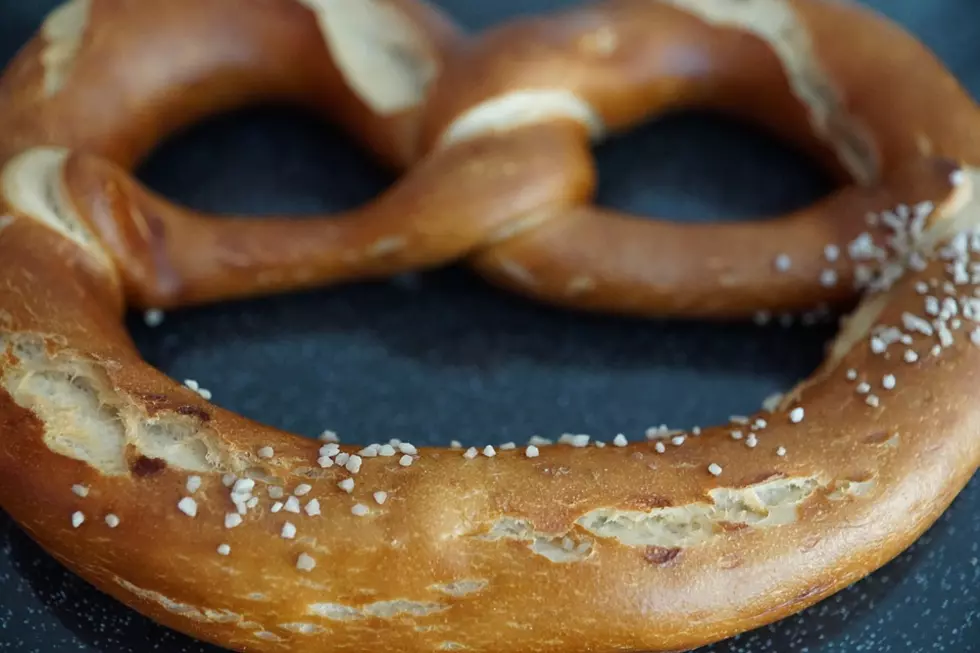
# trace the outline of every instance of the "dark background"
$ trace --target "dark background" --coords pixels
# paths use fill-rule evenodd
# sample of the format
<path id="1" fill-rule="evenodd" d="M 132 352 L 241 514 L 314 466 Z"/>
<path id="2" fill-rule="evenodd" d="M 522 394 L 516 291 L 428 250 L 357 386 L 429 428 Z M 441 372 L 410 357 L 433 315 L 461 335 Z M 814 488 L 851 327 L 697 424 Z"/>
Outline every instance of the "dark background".
<path id="1" fill-rule="evenodd" d="M 785 389 L 816 367 L 832 328 L 728 326 L 585 316 L 539 306 L 495 290 L 459 268 L 374 283 L 170 313 L 162 327 L 151 331 L 134 315 L 130 325 L 147 360 L 178 379 L 194 378 L 213 391 L 215 403 L 264 422 L 312 437 L 328 427 L 350 442 L 397 436 L 419 444 L 494 443 L 571 431 L 608 439 L 619 431 L 638 438 L 647 426 L 664 423 L 683 428 L 750 411 L 771 391 Z M 719 653 L 980 651 L 980 483 L 974 481 L 933 529 L 904 555 L 874 575 L 803 614 L 704 650 Z M 254 109 L 213 120 L 165 143 L 140 170 L 140 177 L 161 193 L 202 210 L 256 214 L 330 212 L 364 203 L 393 181 L 333 128 L 304 113 L 282 109 Z M 658 214 L 681 220 L 729 219 L 787 211 L 820 197 L 830 189 L 821 173 L 796 154 L 747 127 L 710 116 L 689 115 L 661 120 L 597 147 L 602 204 L 649 215 Z M 74 651 L 193 653 L 217 651 L 166 631 L 99 594 L 49 559 L 0 511 L 0 650 L 49 653 Z M 870 3 L 912 30 L 934 50 L 975 95 L 980 97 L 980 4 L 975 0 L 876 0 Z M 558 0 L 443 0 L 439 3 L 466 28 L 477 29 L 516 15 L 568 5 Z M 36 29 L 55 0 L 0 0 L 0 63 L 6 62 Z"/>

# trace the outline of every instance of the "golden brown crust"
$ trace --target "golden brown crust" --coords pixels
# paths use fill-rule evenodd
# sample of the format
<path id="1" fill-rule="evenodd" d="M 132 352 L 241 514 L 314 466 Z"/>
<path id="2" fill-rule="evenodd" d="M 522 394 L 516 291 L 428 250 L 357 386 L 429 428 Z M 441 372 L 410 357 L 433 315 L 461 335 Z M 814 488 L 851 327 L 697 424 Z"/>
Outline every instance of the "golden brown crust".
<path id="1" fill-rule="evenodd" d="M 353 13 L 336 0 L 265 0 L 243 3 L 227 0 L 176 0 L 149 4 L 136 0 L 71 0 L 74 29 L 61 28 L 54 37 L 43 27 L 8 66 L 0 83 L 0 121 L 5 131 L 0 143 L 0 162 L 29 147 L 48 145 L 88 151 L 129 167 L 173 131 L 209 115 L 249 103 L 284 101 L 304 104 L 336 121 L 386 163 L 402 168 L 415 160 L 414 133 L 418 106 L 392 111 L 375 109 L 348 85 L 346 73 L 327 45 L 331 35 L 320 28 L 316 7 L 323 7 L 320 13 L 343 17 Z M 393 10 L 407 17 L 398 25 L 428 50 L 414 54 L 436 69 L 445 53 L 459 40 L 459 33 L 437 9 L 411 0 L 374 0 L 362 4 Z M 66 39 L 74 44 L 58 58 L 48 54 Z M 352 47 L 385 46 L 383 30 L 375 43 L 355 43 Z M 52 67 L 60 81 L 49 89 Z M 360 32 L 373 36 L 370 24 Z"/>
<path id="2" fill-rule="evenodd" d="M 854 265 L 844 259 L 828 260 L 810 240 L 843 248 L 862 229 L 865 214 L 933 197 L 907 184 L 934 159 L 980 164 L 980 111 L 964 89 L 925 47 L 896 25 L 853 4 L 812 0 L 611 0 L 566 10 L 558 15 L 515 20 L 480 35 L 448 65 L 434 86 L 425 117 L 424 142 L 437 150 L 489 131 L 504 143 L 547 121 L 578 121 L 597 138 L 668 112 L 695 107 L 721 111 L 762 125 L 827 165 L 851 184 L 821 202 L 784 216 L 726 225 L 689 225 L 638 219 L 586 205 L 551 211 L 505 242 L 490 244 L 470 260 L 480 272 L 498 284 L 525 295 L 563 306 L 632 314 L 698 317 L 745 317 L 758 311 L 797 312 L 821 302 L 839 304 L 855 297 Z M 583 138 L 584 131 L 568 132 L 568 138 Z"/>
<path id="3" fill-rule="evenodd" d="M 468 459 L 460 451 L 421 449 L 407 468 L 395 457 L 364 457 L 357 473 L 317 464 L 319 443 L 280 434 L 218 409 L 141 362 L 117 323 L 87 304 L 95 278 L 72 270 L 74 262 L 45 257 L 61 237 L 20 215 L 0 234 L 0 251 L 23 263 L 0 270 L 0 304 L 5 310 L 0 423 L 13 436 L 0 455 L 0 496 L 6 509 L 57 558 L 106 591 L 171 627 L 241 650 L 353 650 L 385 645 L 404 650 L 439 650 L 454 642 L 473 650 L 497 650 L 502 632 L 513 650 L 567 651 L 612 646 L 661 651 L 693 646 L 786 616 L 841 588 L 894 556 L 931 524 L 972 474 L 980 458 L 975 403 L 967 392 L 980 368 L 980 348 L 970 340 L 975 322 L 964 320 L 938 356 L 930 354 L 937 339 L 903 329 L 903 312 L 924 316 L 918 282 L 953 279 L 942 260 L 897 282 L 873 324 L 898 326 L 912 339 L 875 355 L 868 324 L 858 325 L 853 347 L 825 366 L 782 410 L 706 431 L 677 445 L 668 440 L 606 447 L 542 446 L 532 459 L 523 447 Z M 225 515 L 236 511 L 221 475 L 256 478 L 256 502 L 238 527 L 225 528 Z M 301 513 L 271 510 L 304 483 L 312 487 L 298 499 Z M 872 408 L 857 385 L 866 380 L 881 401 Z M 197 510 L 193 519 L 177 508 L 183 497 L 194 497 Z M 295 568 L 302 553 L 317 561 L 310 573 Z M 287 520 L 297 527 L 294 539 L 279 536 Z M 337 486 L 344 477 L 356 480 L 350 495 Z M 280 500 L 268 495 L 273 485 L 287 488 Z M 187 492 L 189 477 L 200 476 L 200 489 Z M 366 517 L 351 514 L 357 503 L 370 508 Z M 305 513 L 313 498 L 319 502 L 319 516 Z M 920 354 L 916 363 L 904 362 L 907 348 Z M 72 494 L 73 483 L 88 488 L 85 498 Z M 806 410 L 799 424 L 790 415 L 798 405 Z M 86 520 L 73 529 L 73 512 L 82 511 Z M 890 390 L 881 387 L 888 373 L 898 380 Z M 103 521 L 110 513 L 120 520 L 114 529 Z M 220 544 L 230 545 L 230 556 L 217 554 Z M 956 286 L 967 297 L 976 286 Z M 271 446 L 271 459 L 257 452 Z M 387 492 L 382 505 L 372 495 Z"/>
<path id="4" fill-rule="evenodd" d="M 101 29 L 105 6 L 143 16 L 124 0 L 91 0 L 88 28 L 79 31 L 78 5 L 55 23 L 58 48 L 45 54 L 42 40 L 28 45 L 0 84 L 13 102 L 0 119 L 25 131 L 1 130 L 0 261 L 0 504 L 52 555 L 102 590 L 166 625 L 235 650 L 266 651 L 510 651 L 675 650 L 698 646 L 786 616 L 824 598 L 885 563 L 914 541 L 943 511 L 980 465 L 980 414 L 972 391 L 980 373 L 980 171 L 969 158 L 977 111 L 917 45 L 895 59 L 922 69 L 955 114 L 931 136 L 932 157 L 906 155 L 905 129 L 874 160 L 886 184 L 847 191 L 774 233 L 710 231 L 744 247 L 806 238 L 800 257 L 837 245 L 842 276 L 864 270 L 869 294 L 846 323 L 820 369 L 773 408 L 700 433 L 651 433 L 648 442 L 597 442 L 575 435 L 558 444 L 482 450 L 416 449 L 408 443 L 382 442 L 363 448 L 302 440 L 222 410 L 141 361 L 119 318 L 125 302 L 175 305 L 438 263 L 482 248 L 477 263 L 492 276 L 495 265 L 516 277 L 547 279 L 547 271 L 504 264 L 557 236 L 564 224 L 594 243 L 619 227 L 590 231 L 585 203 L 595 182 L 584 136 L 600 124 L 578 98 L 562 93 L 519 97 L 499 114 L 481 114 L 453 134 L 466 136 L 421 159 L 402 183 L 370 207 L 329 225 L 282 228 L 275 219 L 247 229 L 183 211 L 137 186 L 123 171 L 150 143 L 150 137 L 101 140 L 55 120 L 57 102 L 42 102 L 31 124 L 20 92 L 69 93 L 86 75 L 87 29 Z M 767 71 L 777 64 L 752 38 L 711 30 L 674 7 L 620 0 L 528 28 L 530 35 L 551 24 L 558 42 L 600 17 L 667 18 L 674 39 L 702 33 L 709 53 L 741 47 Z M 815 3 L 792 5 L 815 35 L 836 11 L 900 50 L 908 38 L 851 7 Z M 732 314 L 740 308 L 724 301 L 704 306 L 668 292 L 646 296 L 643 304 L 588 304 L 602 309 Z M 312 13 L 269 0 L 248 6 L 267 12 L 273 36 L 296 15 L 312 38 Z M 876 130 L 893 128 L 879 105 L 863 110 L 852 96 L 848 108 Z M 621 106 L 588 98 L 607 126 L 636 119 Z M 149 10 L 165 26 L 169 7 L 205 14 L 224 4 L 174 2 Z M 432 106 L 433 124 L 448 123 L 480 93 L 440 115 L 441 80 Z M 748 304 L 767 287 L 749 265 L 742 292 Z M 537 126 L 526 119 L 529 105 L 566 116 Z M 820 221 L 837 202 L 862 221 Z M 720 292 L 713 278 L 688 267 L 702 293 Z M 271 84 L 274 57 L 255 62 L 259 81 Z M 611 36 L 592 33 L 591 51 L 607 52 Z M 348 256 L 370 250 L 377 256 L 359 267 Z M 478 124 L 504 125 L 504 135 L 473 130 Z M 711 248 L 700 243 L 683 254 L 696 260 Z M 786 124 L 814 118 L 787 108 Z M 377 142 L 402 145 L 396 127 Z M 416 218 L 398 225 L 387 206 Z M 404 248 L 385 241 L 397 225 Z M 264 248 L 287 254 L 263 260 Z M 777 282 L 778 298 L 792 293 Z"/>
<path id="5" fill-rule="evenodd" d="M 349 8 L 340 0 L 273 0 L 233 10 L 222 3 L 181 0 L 151 7 L 126 0 L 74 0 L 75 30 L 67 19 L 56 20 L 23 50 L 0 81 L 0 162 L 38 146 L 67 148 L 66 198 L 109 247 L 131 305 L 156 308 L 363 279 L 465 259 L 487 278 L 524 295 L 562 306 L 631 314 L 727 318 L 794 312 L 853 301 L 874 266 L 824 254 L 811 240 L 840 250 L 865 229 L 864 214 L 933 199 L 930 169 L 938 162 L 980 162 L 977 107 L 942 64 L 907 32 L 866 10 L 829 1 L 611 0 L 548 16 L 517 20 L 464 43 L 444 17 L 420 4 L 374 0 Z M 301 102 L 326 112 L 385 160 L 401 167 L 423 158 L 377 201 L 339 216 L 304 220 L 223 220 L 168 203 L 138 184 L 126 170 L 163 135 L 206 114 L 247 102 L 271 99 Z M 692 106 L 713 108 L 763 124 L 852 181 L 829 198 L 779 219 L 704 226 L 645 221 L 587 205 L 596 190 L 588 140 L 671 110 Z M 102 61 L 129 45 L 132 32 L 151 33 L 109 80 Z M 176 30 L 182 42 L 210 45 L 156 57 L 155 43 L 171 43 Z M 885 246 L 883 230 L 872 229 L 875 245 Z"/>

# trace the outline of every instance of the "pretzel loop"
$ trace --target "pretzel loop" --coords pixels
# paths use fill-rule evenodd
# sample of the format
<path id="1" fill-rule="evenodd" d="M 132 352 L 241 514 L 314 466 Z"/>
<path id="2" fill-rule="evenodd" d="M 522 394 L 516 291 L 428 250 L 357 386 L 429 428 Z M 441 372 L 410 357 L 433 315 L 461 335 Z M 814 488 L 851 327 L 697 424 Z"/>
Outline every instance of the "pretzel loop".
<path id="1" fill-rule="evenodd" d="M 502 144 L 525 138 L 543 124 L 563 124 L 568 140 L 596 139 L 665 113 L 699 106 L 758 123 L 801 148 L 849 183 L 826 199 L 779 218 L 731 224 L 684 225 L 644 220 L 587 205 L 541 211 L 531 220 L 519 216 L 506 241 L 489 243 L 469 262 L 486 277 L 517 292 L 563 306 L 633 314 L 699 317 L 743 317 L 761 310 L 794 311 L 850 300 L 873 273 L 865 264 L 859 270 L 844 256 L 826 255 L 824 245 L 839 252 L 869 228 L 864 216 L 896 206 L 935 203 L 945 192 L 944 178 L 934 173 L 954 162 L 980 162 L 980 137 L 967 126 L 977 119 L 974 103 L 936 59 L 906 33 L 866 11 L 831 3 L 760 0 L 663 1 L 615 0 L 569 10 L 553 16 L 515 21 L 479 36 L 461 56 L 453 57 L 435 84 L 426 112 L 425 144 L 437 151 L 477 137 Z M 870 229 L 878 246 L 885 246 L 886 229 Z M 832 47 L 843 39 L 847 48 Z"/>
<path id="2" fill-rule="evenodd" d="M 427 228 L 425 219 L 406 227 L 392 207 L 428 193 L 442 171 L 431 169 L 386 200 L 334 220 L 287 221 L 275 217 L 259 220 L 222 220 L 176 206 L 142 187 L 128 171 L 164 137 L 206 116 L 256 102 L 285 102 L 303 105 L 328 116 L 382 162 L 401 170 L 418 160 L 419 109 L 446 53 L 460 42 L 460 31 L 437 10 L 410 0 L 282 0 L 242 3 L 231 0 L 170 0 L 150 6 L 135 0 L 72 0 L 49 15 L 37 37 L 20 52 L 0 81 L 0 160 L 6 178 L 21 184 L 39 171 L 32 162 L 59 159 L 43 169 L 63 193 L 62 199 L 114 264 L 130 305 L 165 307 L 310 285 L 355 274 L 381 274 L 445 257 L 432 245 L 409 252 L 413 227 Z M 23 207 L 8 184 L 7 204 Z M 425 214 L 439 214 L 439 203 Z"/>

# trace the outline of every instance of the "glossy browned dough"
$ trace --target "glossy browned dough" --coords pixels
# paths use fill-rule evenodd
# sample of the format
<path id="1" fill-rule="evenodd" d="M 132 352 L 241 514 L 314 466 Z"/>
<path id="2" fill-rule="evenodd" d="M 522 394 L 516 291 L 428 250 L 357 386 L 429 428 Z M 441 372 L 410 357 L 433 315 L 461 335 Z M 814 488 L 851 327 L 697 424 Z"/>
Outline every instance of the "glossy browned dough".
<path id="1" fill-rule="evenodd" d="M 945 124 L 964 128 L 958 135 L 933 135 L 932 156 L 904 154 L 902 142 L 880 155 L 883 184 L 862 197 L 860 209 L 893 208 L 889 202 L 931 202 L 921 219 L 874 232 L 889 256 L 875 262 L 881 292 L 869 294 L 848 321 L 820 369 L 769 411 L 701 432 L 662 434 L 655 441 L 462 452 L 444 449 L 359 452 L 360 447 L 328 447 L 265 427 L 212 405 L 139 359 L 119 317 L 126 304 L 173 305 L 317 283 L 449 259 L 461 241 L 491 275 L 503 256 L 541 244 L 533 228 L 500 240 L 541 210 L 540 233 L 593 220 L 585 206 L 594 183 L 584 127 L 569 118 L 532 125 L 519 110 L 497 133 L 475 133 L 446 146 L 439 137 L 461 112 L 496 91 L 490 56 L 484 85 L 452 98 L 438 80 L 419 143 L 411 121 L 379 117 L 360 137 L 397 165 L 429 151 L 387 195 L 334 232 L 316 223 L 288 227 L 274 220 L 225 229 L 213 218 L 186 213 L 139 188 L 124 171 L 193 104 L 200 116 L 283 85 L 300 94 L 324 80 L 279 78 L 298 61 L 255 46 L 285 29 L 281 43 L 304 55 L 315 37 L 313 14 L 286 1 L 146 3 L 92 0 L 92 16 L 109 21 L 150 15 L 153 26 L 179 28 L 178 6 L 191 15 L 222 6 L 225 21 L 186 24 L 184 30 L 239 26 L 243 44 L 228 36 L 227 48 L 256 48 L 246 70 L 237 70 L 226 105 L 202 89 L 156 114 L 160 131 L 145 139 L 99 136 L 99 118 L 54 120 L 61 104 L 36 99 L 45 82 L 41 40 L 30 44 L 0 82 L 0 136 L 4 155 L 0 180 L 0 505 L 54 557 L 102 590 L 169 627 L 238 651 L 444 651 L 573 653 L 611 650 L 666 651 L 695 647 L 784 617 L 820 600 L 887 562 L 915 540 L 945 509 L 980 464 L 980 413 L 973 390 L 980 374 L 980 284 L 970 271 L 980 263 L 980 168 L 951 149 L 976 139 L 976 107 Z M 847 6 L 754 0 L 739 5 L 795 7 L 813 31 L 832 14 L 892 36 L 891 48 L 909 48 L 907 67 L 935 74 L 935 96 L 954 108 L 967 99 L 931 58 L 892 29 Z M 626 35 L 640 19 L 677 21 L 709 52 L 733 39 L 654 2 L 619 2 L 554 19 L 556 39 L 603 16 L 620 17 Z M 73 75 L 101 74 L 86 48 L 111 41 L 93 21 L 60 92 L 81 92 Z M 814 254 L 838 237 L 842 247 L 867 226 L 810 222 L 802 232 Z M 626 97 L 620 105 L 588 95 L 608 126 L 623 126 L 651 110 Z M 419 241 L 400 248 L 388 229 L 397 226 Z M 749 36 L 736 36 L 745 53 L 767 56 Z M 710 243 L 678 241 L 696 261 Z M 327 234 L 345 247 L 315 251 Z M 601 226 L 587 234 L 595 246 L 607 237 Z M 384 212 L 409 208 L 406 225 Z M 803 128 L 787 104 L 786 125 Z M 608 33 L 591 49 L 609 50 Z M 515 74 L 539 70 L 529 59 Z M 695 289 L 718 283 L 697 277 Z M 478 42 L 467 56 L 484 57 Z"/>
<path id="2" fill-rule="evenodd" d="M 662 315 L 707 318 L 745 317 L 759 311 L 799 312 L 819 304 L 840 305 L 855 297 L 854 267 L 844 260 L 827 261 L 824 245 L 844 246 L 867 228 L 866 214 L 931 198 L 933 193 L 920 182 L 934 157 L 980 164 L 980 112 L 973 100 L 935 56 L 906 31 L 855 3 L 812 0 L 661 0 L 610 0 L 577 7 L 555 16 L 517 20 L 477 37 L 461 56 L 453 57 L 435 84 L 426 117 L 424 141 L 435 149 L 460 116 L 487 102 L 536 89 L 569 92 L 589 106 L 607 131 L 619 132 L 658 115 L 693 108 L 712 109 L 759 124 L 823 163 L 847 185 L 822 201 L 782 217 L 723 224 L 690 224 L 645 220 L 585 204 L 568 209 L 561 201 L 538 210 L 528 227 L 478 252 L 469 262 L 492 281 L 530 297 L 573 308 L 647 316 Z M 528 121 L 529 127 L 499 130 L 493 138 L 500 148 L 524 137 L 548 117 Z M 583 141 L 586 132 L 556 112 L 550 123 L 566 123 L 568 141 Z M 834 270 L 838 281 L 830 285 L 820 281 L 823 270 Z M 791 269 L 780 272 L 775 263 L 780 254 L 789 258 Z M 532 178 L 517 165 L 516 176 Z"/>
<path id="3" fill-rule="evenodd" d="M 517 20 L 465 43 L 441 15 L 413 4 L 411 14 L 431 40 L 400 73 L 419 74 L 433 93 L 422 117 L 420 104 L 393 114 L 378 115 L 348 86 L 351 79 L 330 57 L 311 10 L 297 0 L 266 0 L 242 9 L 237 3 L 176 0 L 151 7 L 123 0 L 97 0 L 59 93 L 44 95 L 46 40 L 40 37 L 27 46 L 0 81 L 0 161 L 39 144 L 72 149 L 64 179 L 73 205 L 93 225 L 113 254 L 131 305 L 162 308 L 376 277 L 465 259 L 494 282 L 553 304 L 625 314 L 734 318 L 765 312 L 789 312 L 851 302 L 863 281 L 846 259 L 826 260 L 823 245 L 842 246 L 864 230 L 865 213 L 930 198 L 921 179 L 935 157 L 968 162 L 980 159 L 976 105 L 934 56 L 902 29 L 858 7 L 830 2 L 623 0 L 588 5 L 551 16 Z M 533 119 L 534 101 L 500 123 L 449 141 L 444 136 L 469 110 L 509 94 L 542 91 L 570 95 L 600 124 L 595 138 L 672 110 L 704 106 L 755 121 L 803 148 L 851 183 L 823 201 L 779 219 L 721 225 L 690 225 L 646 221 L 588 206 L 597 186 L 584 126 L 546 109 Z M 403 168 L 418 161 L 394 186 L 366 206 L 330 217 L 252 219 L 203 215 L 172 204 L 139 185 L 127 171 L 151 146 L 179 127 L 217 111 L 259 100 L 300 102 L 330 115 L 384 161 Z M 128 58 L 117 57 L 135 33 L 149 34 Z M 779 257 L 791 263 L 788 271 L 776 269 Z M 837 37 L 847 39 L 848 48 L 834 48 Z M 417 140 L 419 119 L 426 133 Z"/>

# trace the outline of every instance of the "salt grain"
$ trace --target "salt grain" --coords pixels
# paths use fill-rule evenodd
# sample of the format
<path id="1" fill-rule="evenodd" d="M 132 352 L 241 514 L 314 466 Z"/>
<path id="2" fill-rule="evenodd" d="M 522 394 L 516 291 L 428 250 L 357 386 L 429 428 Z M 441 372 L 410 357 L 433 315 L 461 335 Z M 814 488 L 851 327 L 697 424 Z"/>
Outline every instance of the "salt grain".
<path id="1" fill-rule="evenodd" d="M 316 562 L 312 557 L 305 553 L 301 553 L 298 557 L 296 564 L 296 568 L 301 571 L 312 571 L 316 566 Z"/>
<path id="2" fill-rule="evenodd" d="M 165 318 L 164 312 L 159 309 L 153 308 L 145 311 L 143 315 L 143 320 L 147 327 L 154 328 L 159 327 L 163 322 Z"/>
<path id="3" fill-rule="evenodd" d="M 825 269 L 821 271 L 819 279 L 821 285 L 826 288 L 831 288 L 836 286 L 838 282 L 838 273 L 832 269 Z"/>
<path id="4" fill-rule="evenodd" d="M 187 497 L 183 497 L 178 503 L 179 510 L 190 517 L 196 517 L 197 513 L 197 503 L 193 498 Z"/>
<path id="5" fill-rule="evenodd" d="M 324 430 L 318 437 L 319 441 L 327 442 L 336 443 L 340 441 L 336 433 L 330 430 Z"/>

